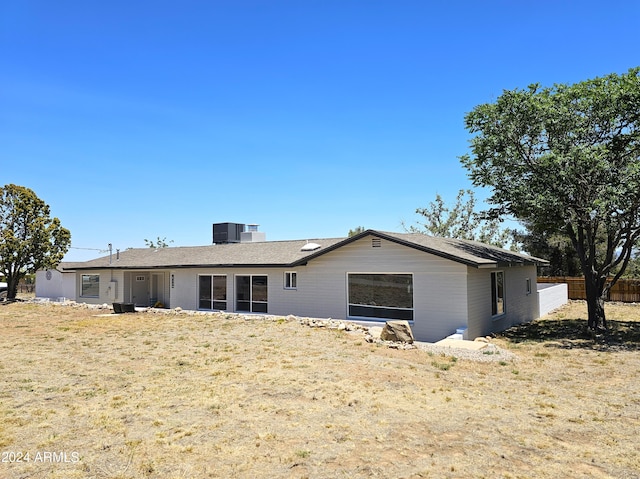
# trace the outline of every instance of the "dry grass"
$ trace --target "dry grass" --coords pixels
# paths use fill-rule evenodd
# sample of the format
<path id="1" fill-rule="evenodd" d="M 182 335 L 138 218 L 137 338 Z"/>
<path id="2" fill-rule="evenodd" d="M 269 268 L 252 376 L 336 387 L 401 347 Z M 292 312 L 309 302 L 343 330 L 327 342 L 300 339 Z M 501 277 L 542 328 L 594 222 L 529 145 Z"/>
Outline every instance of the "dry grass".
<path id="1" fill-rule="evenodd" d="M 421 477 L 444 478 L 637 478 L 640 462 L 636 436 L 640 430 L 640 358 L 638 333 L 639 307 L 612 305 L 607 308 L 614 327 L 630 331 L 628 341 L 583 337 L 567 343 L 561 335 L 579 327 L 585 316 L 583 303 L 574 303 L 547 319 L 511 331 L 495 340 L 498 345 L 516 353 L 518 360 L 481 363 L 430 354 L 417 350 L 393 350 L 368 344 L 352 333 L 306 328 L 291 320 L 251 321 L 230 317 L 142 314 L 99 317 L 87 309 L 20 303 L 0 307 L 0 375 L 0 452 L 30 452 L 31 462 L 0 463 L 0 478 L 416 478 Z M 67 463 L 44 459 L 42 452 L 67 453 Z"/>

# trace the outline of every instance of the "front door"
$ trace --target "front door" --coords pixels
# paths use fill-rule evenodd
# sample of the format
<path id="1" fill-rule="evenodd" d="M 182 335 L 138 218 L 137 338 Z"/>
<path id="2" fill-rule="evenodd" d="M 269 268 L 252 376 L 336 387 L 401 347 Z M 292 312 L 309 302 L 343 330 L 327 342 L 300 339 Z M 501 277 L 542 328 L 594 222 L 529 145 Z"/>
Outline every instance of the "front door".
<path id="1" fill-rule="evenodd" d="M 149 273 L 133 273 L 133 278 L 131 292 L 132 290 L 132 302 L 137 306 L 145 307 L 149 306 L 150 297 L 149 292 Z"/>
<path id="2" fill-rule="evenodd" d="M 150 306 L 154 306 L 159 303 L 164 307 L 168 306 L 164 296 L 164 273 L 155 273 L 151 275 L 151 283 Z"/>

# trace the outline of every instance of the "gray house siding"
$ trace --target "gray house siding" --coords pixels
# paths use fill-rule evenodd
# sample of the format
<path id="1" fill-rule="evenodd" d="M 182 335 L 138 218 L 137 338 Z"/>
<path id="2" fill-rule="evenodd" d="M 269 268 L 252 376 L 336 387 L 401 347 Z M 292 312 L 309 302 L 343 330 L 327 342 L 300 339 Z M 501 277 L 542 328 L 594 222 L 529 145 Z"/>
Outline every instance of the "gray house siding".
<path id="1" fill-rule="evenodd" d="M 472 338 L 503 330 L 517 324 L 530 321 L 538 317 L 538 302 L 536 292 L 536 266 L 515 266 L 503 268 L 482 269 L 469 268 L 468 283 L 468 336 Z M 494 317 L 491 310 L 491 272 L 503 271 L 505 275 L 505 313 Z M 531 292 L 527 293 L 527 279 L 530 279 Z"/>
<path id="2" fill-rule="evenodd" d="M 467 274 L 467 296 L 466 300 L 467 310 L 467 337 L 471 339 L 488 334 L 491 330 L 491 308 L 490 297 L 491 293 L 490 280 L 490 274 L 491 270 L 469 267 Z"/>
<path id="3" fill-rule="evenodd" d="M 199 310 L 198 291 L 198 278 L 202 275 L 219 275 L 226 276 L 227 311 L 236 313 L 236 276 L 261 275 L 267 276 L 268 306 L 268 314 L 284 315 L 289 314 L 302 314 L 303 309 L 297 307 L 295 299 L 298 295 L 300 290 L 306 289 L 301 283 L 302 271 L 305 267 L 291 268 L 268 268 L 260 267 L 230 268 L 200 268 L 171 270 L 170 277 L 173 285 L 170 289 L 172 307 L 179 307 L 190 310 Z M 284 271 L 298 271 L 298 289 L 284 289 Z"/>
<path id="4" fill-rule="evenodd" d="M 379 246 L 373 247 L 371 238 L 366 237 L 315 259 L 302 269 L 298 267 L 298 291 L 287 297 L 283 307 L 293 314 L 341 319 L 348 319 L 347 302 L 347 273 L 409 273 L 413 275 L 414 299 L 414 335 L 422 340 L 428 341 L 440 339 L 466 324 L 466 266 L 437 256 L 415 250 L 383 239 Z"/>
<path id="5" fill-rule="evenodd" d="M 312 260 L 307 264 L 294 267 L 270 268 L 207 268 L 172 270 L 171 306 L 198 310 L 198 276 L 203 275 L 227 275 L 227 310 L 235 313 L 235 277 L 239 275 L 266 275 L 268 279 L 268 313 L 279 315 L 291 314 L 300 316 L 341 319 L 349 319 L 347 303 L 348 285 L 346 276 L 350 273 L 401 273 L 412 274 L 414 291 L 414 335 L 424 341 L 436 340 L 453 333 L 466 324 L 466 266 L 384 240 L 376 247 L 372 247 L 371 238 L 364 238 Z M 285 289 L 284 276 L 286 271 L 294 271 L 297 275 L 296 289 Z"/>
<path id="6" fill-rule="evenodd" d="M 133 302 L 140 306 L 148 306 L 152 297 L 162 301 L 165 307 L 170 307 L 172 290 L 170 289 L 169 272 L 164 270 L 142 270 L 136 271 L 113 269 L 80 270 L 75 276 L 75 289 L 77 301 L 92 304 L 98 304 L 118 302 Z M 82 275 L 99 275 L 99 297 L 82 296 Z M 144 276 L 148 293 L 142 298 L 135 298 L 135 285 L 137 276 Z M 151 284 L 154 275 L 159 279 L 158 291 L 152 291 Z"/>
<path id="7" fill-rule="evenodd" d="M 539 317 L 539 306 L 536 289 L 536 266 L 521 266 L 507 269 L 507 283 L 509 290 L 506 297 L 506 303 L 508 322 L 507 328 L 519 324 L 531 321 Z M 527 292 L 527 278 L 529 281 L 530 290 Z"/>
<path id="8" fill-rule="evenodd" d="M 75 279 L 75 288 L 77 301 L 89 304 L 98 304 L 124 301 L 125 293 L 124 271 L 104 269 L 96 269 L 98 270 L 82 271 L 77 272 Z M 99 294 L 97 297 L 93 296 L 83 296 L 82 291 L 82 279 L 83 275 L 99 275 Z"/>
<path id="9" fill-rule="evenodd" d="M 320 247 L 305 251 L 305 240 L 196 247 L 168 248 L 157 252 L 141 249 L 123 252 L 117 265 L 112 268 L 105 258 L 75 265 L 77 299 L 88 303 L 133 302 L 146 306 L 158 299 L 166 307 L 199 310 L 199 275 L 226 275 L 226 311 L 239 313 L 236 303 L 236 278 L 240 275 L 267 276 L 268 291 L 266 312 L 270 314 L 358 320 L 364 318 L 349 315 L 349 274 L 382 274 L 411 275 L 412 294 L 408 295 L 406 277 L 385 278 L 384 285 L 371 287 L 379 278 L 359 278 L 359 296 L 366 299 L 351 309 L 365 315 L 392 317 L 409 317 L 406 310 L 412 306 L 412 326 L 416 340 L 435 341 L 455 333 L 458 328 L 467 328 L 467 337 L 471 339 L 538 317 L 538 304 L 535 290 L 536 260 L 479 243 L 428 237 L 424 235 L 388 234 L 370 230 L 346 240 L 316 240 Z M 505 313 L 492 318 L 491 273 L 502 270 L 505 277 Z M 100 274 L 99 295 L 82 295 L 82 274 Z M 286 271 L 296 272 L 296 287 L 285 287 Z M 221 306 L 210 301 L 206 309 Z M 254 302 L 258 313 L 264 303 Z M 533 290 L 527 294 L 527 277 Z M 515 266 L 495 267 L 507 263 Z"/>

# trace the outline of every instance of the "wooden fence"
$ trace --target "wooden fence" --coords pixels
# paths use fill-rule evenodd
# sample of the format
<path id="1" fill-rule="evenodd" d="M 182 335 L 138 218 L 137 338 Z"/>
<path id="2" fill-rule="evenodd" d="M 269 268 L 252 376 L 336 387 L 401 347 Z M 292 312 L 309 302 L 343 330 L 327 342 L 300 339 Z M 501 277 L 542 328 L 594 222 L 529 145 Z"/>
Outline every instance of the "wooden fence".
<path id="1" fill-rule="evenodd" d="M 606 300 L 612 301 L 629 302 L 640 302 L 640 279 L 619 279 L 616 283 L 610 290 Z M 568 286 L 568 295 L 569 299 L 586 299 L 586 295 L 584 283 L 584 278 L 580 277 L 537 277 L 537 283 L 566 283 Z"/>

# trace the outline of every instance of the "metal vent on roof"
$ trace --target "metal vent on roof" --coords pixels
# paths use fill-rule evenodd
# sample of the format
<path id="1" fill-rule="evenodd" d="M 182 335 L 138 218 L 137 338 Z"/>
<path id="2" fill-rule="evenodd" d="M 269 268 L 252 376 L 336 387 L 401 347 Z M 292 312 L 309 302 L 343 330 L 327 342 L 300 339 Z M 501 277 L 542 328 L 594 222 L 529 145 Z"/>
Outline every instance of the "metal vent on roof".
<path id="1" fill-rule="evenodd" d="M 371 242 L 371 246 L 374 248 L 381 247 L 381 239 L 379 238 L 372 238 Z"/>
<path id="2" fill-rule="evenodd" d="M 301 249 L 301 251 L 313 251 L 318 249 L 321 248 L 321 245 L 316 243 L 311 242 L 307 242 Z"/>

